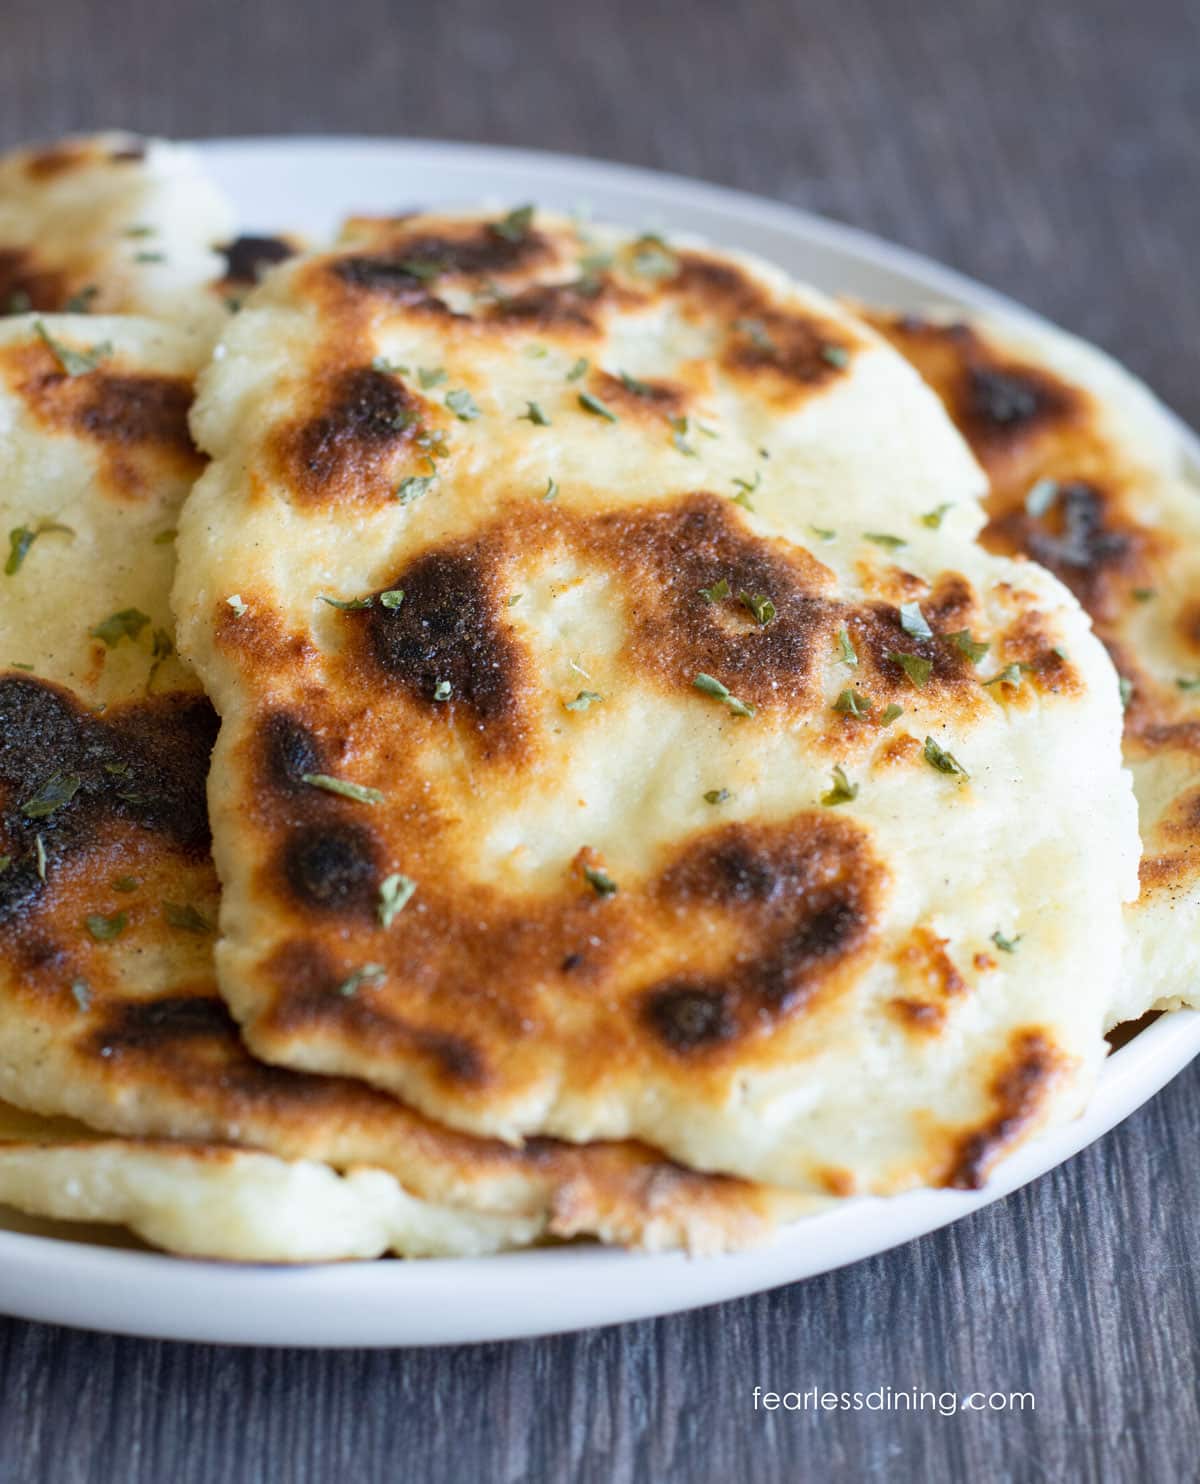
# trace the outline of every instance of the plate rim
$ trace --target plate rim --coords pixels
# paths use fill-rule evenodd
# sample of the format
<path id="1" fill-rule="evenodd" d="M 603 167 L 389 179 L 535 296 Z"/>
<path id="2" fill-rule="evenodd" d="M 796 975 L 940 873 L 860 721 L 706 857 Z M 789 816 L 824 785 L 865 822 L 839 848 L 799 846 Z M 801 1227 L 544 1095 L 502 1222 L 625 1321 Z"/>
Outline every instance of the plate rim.
<path id="1" fill-rule="evenodd" d="M 882 1253 L 984 1208 L 1051 1170 L 1106 1133 L 1167 1085 L 1200 1051 L 1200 1011 L 1166 1014 L 1107 1059 L 1091 1104 L 1075 1121 L 1038 1137 L 1005 1162 L 981 1192 L 915 1191 L 889 1199 L 865 1198 L 794 1224 L 767 1247 L 723 1257 L 692 1259 L 682 1254 L 642 1254 L 581 1244 L 480 1257 L 346 1263 L 283 1268 L 204 1261 L 0 1229 L 0 1313 L 114 1333 L 200 1342 L 325 1348 L 462 1344 L 548 1335 L 683 1311 L 770 1289 Z M 1057 329 L 1048 319 L 958 271 L 860 228 L 742 190 L 619 162 L 524 148 L 356 134 L 220 137 L 191 143 L 211 168 L 255 156 L 381 154 L 395 166 L 436 157 L 467 172 L 485 166 L 491 181 L 507 175 L 569 178 L 585 194 L 588 181 L 653 203 L 656 210 L 706 211 L 814 245 L 873 269 L 909 278 L 930 299 L 1005 315 L 1028 326 Z M 1158 398 L 1192 462 L 1200 468 L 1200 437 Z M 813 1260 L 811 1250 L 832 1244 L 841 1250 Z"/>

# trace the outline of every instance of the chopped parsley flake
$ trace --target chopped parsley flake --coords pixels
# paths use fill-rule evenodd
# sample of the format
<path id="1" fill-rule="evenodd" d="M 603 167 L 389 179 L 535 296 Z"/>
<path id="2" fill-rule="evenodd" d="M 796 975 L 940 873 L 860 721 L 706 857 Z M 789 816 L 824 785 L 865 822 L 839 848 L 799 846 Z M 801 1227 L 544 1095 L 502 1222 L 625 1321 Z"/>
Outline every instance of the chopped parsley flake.
<path id="1" fill-rule="evenodd" d="M 134 256 L 134 261 L 138 263 L 147 264 L 165 263 L 166 259 L 166 254 L 158 251 L 150 251 L 138 251 Z"/>
<path id="2" fill-rule="evenodd" d="M 584 410 L 615 424 L 619 419 L 605 403 L 587 391 L 578 394 L 578 404 Z"/>
<path id="3" fill-rule="evenodd" d="M 444 680 L 436 681 L 433 694 L 433 699 L 438 702 L 443 702 L 450 699 L 452 692 L 452 687 L 451 682 Z"/>
<path id="4" fill-rule="evenodd" d="M 689 457 L 698 457 L 696 449 L 685 440 L 689 427 L 689 419 L 685 416 L 668 416 L 668 423 L 672 430 L 672 444 L 678 452 Z M 708 432 L 702 427 L 699 431 Z"/>
<path id="5" fill-rule="evenodd" d="M 426 493 L 432 485 L 436 476 L 432 475 L 425 476 L 406 476 L 398 485 L 396 491 L 396 497 L 401 505 L 408 505 L 418 499 Z"/>
<path id="6" fill-rule="evenodd" d="M 41 819 L 49 817 L 59 808 L 69 803 L 74 797 L 81 785 L 82 781 L 80 774 L 54 773 L 19 810 L 26 818 Z"/>
<path id="7" fill-rule="evenodd" d="M 130 608 L 113 614 L 99 624 L 88 630 L 91 636 L 102 640 L 107 647 L 114 647 L 124 638 L 135 640 L 150 619 L 148 615 L 135 608 Z M 235 600 L 229 599 L 232 606 Z"/>
<path id="8" fill-rule="evenodd" d="M 178 930 L 200 935 L 212 933 L 212 926 L 205 916 L 190 904 L 179 904 L 165 900 L 162 905 L 164 917 L 171 927 Z"/>
<path id="9" fill-rule="evenodd" d="M 843 626 L 836 631 L 836 638 L 838 649 L 838 662 L 843 663 L 850 667 L 857 667 L 860 662 L 847 628 Z"/>
<path id="10" fill-rule="evenodd" d="M 1127 710 L 1132 700 L 1135 688 L 1133 681 L 1123 675 L 1118 675 L 1119 694 L 1123 711 Z"/>
<path id="11" fill-rule="evenodd" d="M 397 915 L 401 912 L 416 892 L 417 884 L 413 879 L 401 873 L 392 873 L 385 877 L 380 885 L 380 899 L 377 910 L 379 920 L 383 928 L 389 928 Z"/>
<path id="12" fill-rule="evenodd" d="M 994 676 L 982 683 L 987 687 L 998 685 L 1006 685 L 1019 688 L 1022 679 L 1023 665 L 1015 662 L 1008 665 Z"/>
<path id="13" fill-rule="evenodd" d="M 404 589 L 390 589 L 380 594 L 379 600 L 381 607 L 390 610 L 399 609 L 404 599 Z"/>
<path id="14" fill-rule="evenodd" d="M 1014 953 L 1023 935 L 1019 934 L 1011 938 L 1004 935 L 1000 930 L 996 930 L 991 936 L 991 941 L 999 950 L 1010 954 Z"/>
<path id="15" fill-rule="evenodd" d="M 1178 677 L 1176 680 L 1176 685 L 1179 690 L 1185 692 L 1191 692 L 1200 691 L 1200 677 Z"/>
<path id="16" fill-rule="evenodd" d="M 826 528 L 822 528 L 814 525 L 810 525 L 809 530 L 821 541 L 827 543 L 831 542 L 836 539 L 837 534 L 835 530 Z"/>
<path id="17" fill-rule="evenodd" d="M 941 748 L 932 737 L 927 735 L 924 746 L 924 757 L 927 763 L 941 773 L 958 776 L 964 779 L 969 777 L 967 771 L 951 753 Z"/>
<path id="18" fill-rule="evenodd" d="M 851 783 L 840 765 L 835 765 L 832 771 L 833 783 L 831 789 L 821 797 L 822 806 L 831 807 L 855 800 L 859 792 L 859 784 Z"/>
<path id="19" fill-rule="evenodd" d="M 621 382 L 625 389 L 635 396 L 645 398 L 654 396 L 654 388 L 649 384 L 634 377 L 621 369 L 619 376 Z"/>
<path id="20" fill-rule="evenodd" d="M 14 575 L 18 572 L 35 540 L 41 535 L 51 533 L 63 533 L 73 537 L 75 533 L 71 527 L 54 521 L 47 520 L 39 522 L 35 527 L 22 526 L 11 530 L 9 534 L 10 550 L 4 569 L 6 575 Z"/>
<path id="21" fill-rule="evenodd" d="M 901 626 L 909 636 L 921 640 L 929 640 L 933 639 L 933 633 L 922 612 L 918 601 L 901 603 L 899 610 Z"/>
<path id="22" fill-rule="evenodd" d="M 493 229 L 496 233 L 507 241 L 514 243 L 524 240 L 531 228 L 535 207 L 528 203 L 511 211 L 500 221 L 494 224 Z"/>
<path id="23" fill-rule="evenodd" d="M 727 705 L 730 711 L 737 717 L 754 717 L 756 708 L 743 702 L 731 694 L 729 690 L 719 681 L 710 675 L 700 672 L 693 678 L 693 686 Z"/>
<path id="24" fill-rule="evenodd" d="M 706 802 L 711 805 L 717 805 L 728 801 L 733 797 L 732 793 L 726 788 L 720 788 L 707 791 L 703 796 Z"/>
<path id="25" fill-rule="evenodd" d="M 36 868 L 39 878 L 42 882 L 46 882 L 47 855 L 42 834 L 38 833 L 35 838 L 35 846 Z"/>
<path id="26" fill-rule="evenodd" d="M 56 340 L 48 333 L 43 322 L 39 319 L 34 326 L 34 330 L 58 362 L 62 370 L 70 377 L 84 375 L 94 371 L 101 362 L 113 353 L 113 345 L 107 342 L 91 347 L 85 352 L 73 349 Z"/>
<path id="27" fill-rule="evenodd" d="M 633 246 L 632 270 L 641 276 L 653 278 L 673 277 L 679 270 L 678 259 L 658 233 L 644 234 Z"/>
<path id="28" fill-rule="evenodd" d="M 438 277 L 442 270 L 439 263 L 428 260 L 409 259 L 400 263 L 401 270 L 408 275 L 422 281 L 430 281 Z"/>
<path id="29" fill-rule="evenodd" d="M 1047 514 L 1057 498 L 1059 491 L 1059 484 L 1053 479 L 1044 478 L 1037 481 L 1026 494 L 1025 503 L 1026 512 L 1033 518 L 1040 518 Z"/>
<path id="30" fill-rule="evenodd" d="M 311 786 L 360 802 L 374 805 L 383 801 L 384 796 L 382 792 L 376 789 L 321 773 L 304 773 L 301 781 Z"/>
<path id="31" fill-rule="evenodd" d="M 834 344 L 826 344 L 821 347 L 821 356 L 830 365 L 839 369 L 844 368 L 849 362 L 849 352 L 845 347 Z"/>
<path id="32" fill-rule="evenodd" d="M 234 594 L 226 599 L 226 603 L 234 612 L 236 616 L 241 617 L 247 612 L 248 606 L 243 600 L 239 594 Z"/>
<path id="33" fill-rule="evenodd" d="M 887 726 L 899 718 L 903 713 L 904 708 L 897 703 L 892 702 L 886 707 L 880 719 L 881 726 Z"/>
<path id="34" fill-rule="evenodd" d="M 754 508 L 749 497 L 758 490 L 762 479 L 762 472 L 758 469 L 752 482 L 740 477 L 733 478 L 731 482 L 739 492 L 734 498 L 734 503 L 754 513 Z"/>
<path id="35" fill-rule="evenodd" d="M 564 703 L 564 707 L 569 711 L 585 711 L 594 703 L 602 702 L 604 698 L 601 694 L 587 690 L 581 690 L 573 700 Z"/>
<path id="36" fill-rule="evenodd" d="M 513 593 L 508 599 L 508 607 L 514 607 L 521 601 L 523 594 L 521 593 Z"/>
<path id="37" fill-rule="evenodd" d="M 1132 595 L 1135 601 L 1142 603 L 1152 601 L 1157 595 L 1156 590 L 1153 588 L 1140 587 L 1133 589 Z"/>
<path id="38" fill-rule="evenodd" d="M 409 367 L 405 364 L 393 361 L 382 355 L 377 355 L 371 362 L 372 369 L 383 374 L 409 375 Z"/>
<path id="39" fill-rule="evenodd" d="M 709 587 L 699 589 L 699 594 L 710 604 L 724 600 L 731 595 L 731 588 L 727 579 L 723 578 Z"/>
<path id="40" fill-rule="evenodd" d="M 865 532 L 864 539 L 888 550 L 896 550 L 907 545 L 906 540 L 890 534 Z"/>
<path id="41" fill-rule="evenodd" d="M 747 337 L 755 348 L 766 353 L 773 353 L 776 347 L 765 326 L 761 320 L 743 318 L 735 321 L 733 328 Z"/>
<path id="42" fill-rule="evenodd" d="M 110 916 L 99 914 L 88 915 L 85 920 L 86 929 L 93 939 L 99 942 L 107 942 L 116 939 L 124 930 L 127 925 L 128 919 L 126 912 L 119 912 Z"/>
<path id="43" fill-rule="evenodd" d="M 537 402 L 529 401 L 526 403 L 527 411 L 519 416 L 518 420 L 528 420 L 532 425 L 544 427 L 551 426 L 551 422 L 545 415 Z"/>
<path id="44" fill-rule="evenodd" d="M 382 965 L 375 963 L 367 963 L 352 973 L 338 985 L 336 992 L 343 997 L 352 998 L 364 983 L 377 983 L 386 978 L 386 970 Z"/>
<path id="45" fill-rule="evenodd" d="M 874 702 L 868 697 L 858 692 L 854 689 L 848 688 L 841 692 L 833 704 L 833 710 L 859 718 L 866 716 L 872 708 Z"/>
<path id="46" fill-rule="evenodd" d="M 919 655 L 892 651 L 888 653 L 886 658 L 900 667 L 915 688 L 920 689 L 927 684 L 933 669 L 933 662 Z"/>
<path id="47" fill-rule="evenodd" d="M 338 599 L 322 594 L 317 595 L 321 601 L 340 610 L 347 611 L 355 611 L 370 608 L 375 600 L 370 595 L 360 598 L 345 600 Z"/>
<path id="48" fill-rule="evenodd" d="M 72 295 L 64 302 L 64 312 L 86 314 L 91 312 L 91 305 L 100 292 L 98 284 L 88 284 Z"/>
<path id="49" fill-rule="evenodd" d="M 931 529 L 939 529 L 947 512 L 952 508 L 952 502 L 946 502 L 938 506 L 933 510 L 923 514 L 920 518 L 921 524 Z"/>
<path id="50" fill-rule="evenodd" d="M 573 382 L 582 378 L 588 371 L 590 363 L 587 358 L 578 358 L 566 375 L 567 382 Z"/>
<path id="51" fill-rule="evenodd" d="M 444 399 L 446 405 L 460 421 L 468 422 L 477 419 L 482 415 L 481 410 L 475 402 L 468 390 L 464 389 L 456 389 L 447 392 Z"/>
<path id="52" fill-rule="evenodd" d="M 137 890 L 140 884 L 137 878 L 130 876 L 123 876 L 114 879 L 111 883 L 112 890 L 122 893 L 129 893 Z"/>
<path id="53" fill-rule="evenodd" d="M 444 383 L 447 378 L 447 373 L 443 367 L 417 367 L 418 382 L 421 388 L 426 390 L 434 388 Z"/>
<path id="54" fill-rule="evenodd" d="M 776 616 L 777 610 L 770 598 L 762 594 L 752 595 L 744 590 L 739 593 L 739 601 L 749 611 L 760 626 L 767 626 Z"/>
<path id="55" fill-rule="evenodd" d="M 617 885 L 606 871 L 601 868 L 584 865 L 583 872 L 585 878 L 598 897 L 607 898 L 616 894 L 618 889 Z"/>
<path id="56" fill-rule="evenodd" d="M 945 635 L 972 663 L 978 665 L 986 655 L 991 647 L 989 642 L 975 641 L 969 629 L 963 629 Z"/>

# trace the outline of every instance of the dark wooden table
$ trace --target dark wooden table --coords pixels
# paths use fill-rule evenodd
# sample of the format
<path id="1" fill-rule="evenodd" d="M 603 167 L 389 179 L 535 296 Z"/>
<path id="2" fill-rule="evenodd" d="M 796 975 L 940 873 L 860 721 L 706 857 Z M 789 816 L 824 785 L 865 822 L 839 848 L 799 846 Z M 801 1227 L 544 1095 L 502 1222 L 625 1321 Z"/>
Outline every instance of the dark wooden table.
<path id="1" fill-rule="evenodd" d="M 449 137 L 574 151 L 671 169 L 793 201 L 919 248 L 1017 296 L 1121 355 L 1196 425 L 1200 421 L 1200 9 L 1195 0 L 815 0 L 559 0 L 446 0 L 420 6 L 379 0 L 223 0 L 192 7 L 153 0 L 7 0 L 0 12 L 0 144 L 108 122 L 175 135 L 334 131 Z M 1194 1067 L 1114 1134 L 1036 1185 L 946 1231 L 831 1276 L 687 1316 L 539 1342 L 393 1354 L 244 1351 L 110 1339 L 0 1320 L 0 1479 L 5 1484 L 390 1481 L 669 1481 L 1198 1479 L 1200 1069 Z M 752 1387 L 1034 1391 L 1037 1409 L 1016 1414 L 754 1413 Z"/>

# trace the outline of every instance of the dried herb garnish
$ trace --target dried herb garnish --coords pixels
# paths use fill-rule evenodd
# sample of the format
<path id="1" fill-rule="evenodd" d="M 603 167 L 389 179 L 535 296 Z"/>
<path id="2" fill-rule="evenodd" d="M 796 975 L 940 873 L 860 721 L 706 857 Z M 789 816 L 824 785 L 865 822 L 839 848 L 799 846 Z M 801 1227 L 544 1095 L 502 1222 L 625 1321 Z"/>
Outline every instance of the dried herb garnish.
<path id="1" fill-rule="evenodd" d="M 493 231 L 507 241 L 515 243 L 524 240 L 530 231 L 535 209 L 531 203 L 511 210 L 501 221 L 493 224 Z"/>
<path id="2" fill-rule="evenodd" d="M 93 939 L 99 942 L 108 942 L 118 938 L 127 925 L 128 919 L 126 912 L 119 912 L 110 916 L 99 914 L 88 915 L 85 920 L 86 929 Z"/>
<path id="3" fill-rule="evenodd" d="M 753 717 L 756 709 L 733 696 L 721 682 L 710 675 L 701 672 L 696 674 L 693 680 L 694 687 L 723 702 L 736 717 Z"/>
<path id="4" fill-rule="evenodd" d="M 821 797 L 822 806 L 833 807 L 854 800 L 858 795 L 860 786 L 856 783 L 851 783 L 840 765 L 835 765 L 832 771 L 833 783 L 831 789 Z"/>
<path id="5" fill-rule="evenodd" d="M 51 352 L 64 372 L 71 377 L 85 375 L 95 370 L 102 361 L 113 354 L 113 346 L 109 341 L 91 347 L 85 352 L 78 351 L 58 341 L 48 333 L 43 322 L 39 320 L 34 323 L 35 332 Z"/>
<path id="6" fill-rule="evenodd" d="M 33 527 L 23 526 L 11 530 L 9 534 L 10 550 L 4 569 L 6 575 L 15 575 L 20 569 L 33 543 L 40 535 L 52 533 L 63 533 L 73 537 L 75 533 L 70 526 L 51 520 L 43 520 Z"/>
<path id="7" fill-rule="evenodd" d="M 162 905 L 164 918 L 172 928 L 199 935 L 211 933 L 213 929 L 208 919 L 191 904 L 180 904 L 164 900 Z"/>
<path id="8" fill-rule="evenodd" d="M 753 616 L 760 626 L 766 626 L 776 617 L 777 611 L 775 605 L 769 597 L 761 594 L 752 595 L 743 590 L 739 594 L 739 601 Z"/>
<path id="9" fill-rule="evenodd" d="M 566 710 L 575 712 L 587 710 L 592 704 L 601 702 L 604 698 L 601 694 L 587 690 L 581 690 L 573 700 L 563 703 Z"/>
<path id="10" fill-rule="evenodd" d="M 364 983 L 377 983 L 386 978 L 386 970 L 382 965 L 375 963 L 368 963 L 353 972 L 337 986 L 337 992 L 341 997 L 352 998 Z"/>
<path id="11" fill-rule="evenodd" d="M 358 802 L 375 805 L 383 801 L 384 797 L 382 791 L 322 773 L 305 773 L 300 780 L 304 783 Z"/>
<path id="12" fill-rule="evenodd" d="M 915 688 L 920 689 L 924 687 L 929 679 L 933 669 L 933 662 L 919 655 L 892 651 L 887 653 L 886 658 L 900 667 Z"/>
<path id="13" fill-rule="evenodd" d="M 26 818 L 41 819 L 49 817 L 58 809 L 71 802 L 81 785 L 82 781 L 80 774 L 59 772 L 51 776 L 19 809 Z"/>
<path id="14" fill-rule="evenodd" d="M 978 665 L 986 655 L 991 647 L 989 642 L 975 641 L 969 629 L 963 629 L 946 635 L 947 639 L 952 643 L 973 663 Z"/>
<path id="15" fill-rule="evenodd" d="M 585 865 L 582 872 L 598 897 L 607 898 L 616 894 L 618 890 L 617 884 L 606 871 L 600 868 Z"/>
<path id="16" fill-rule="evenodd" d="M 584 410 L 594 415 L 613 423 L 619 422 L 618 416 L 600 399 L 585 391 L 578 394 L 578 404 Z"/>
<path id="17" fill-rule="evenodd" d="M 385 877 L 380 885 L 380 900 L 377 910 L 380 923 L 385 929 L 390 927 L 395 918 L 405 907 L 417 890 L 417 883 L 411 878 L 401 873 L 392 873 Z"/>
<path id="18" fill-rule="evenodd" d="M 932 737 L 927 736 L 924 745 L 924 757 L 927 763 L 943 774 L 959 776 L 964 779 L 969 777 L 967 771 L 950 752 L 940 747 Z"/>
<path id="19" fill-rule="evenodd" d="M 90 635 L 99 639 L 108 647 L 114 647 L 124 638 L 135 640 L 143 629 L 150 621 L 150 616 L 135 608 L 129 608 L 113 614 L 89 630 Z M 234 606 L 234 599 L 229 599 L 230 605 Z M 243 604 L 238 611 L 244 611 Z"/>
<path id="20" fill-rule="evenodd" d="M 911 637 L 921 640 L 932 640 L 933 633 L 921 610 L 919 603 L 915 601 L 900 603 L 899 609 L 901 628 Z"/>
<path id="21" fill-rule="evenodd" d="M 477 419 L 482 416 L 481 410 L 475 402 L 469 391 L 465 389 L 456 389 L 446 392 L 444 400 L 446 405 L 460 421 L 468 422 Z"/>
<path id="22" fill-rule="evenodd" d="M 866 716 L 872 708 L 874 703 L 869 697 L 862 694 L 853 689 L 848 688 L 841 692 L 833 704 L 833 710 L 859 718 Z"/>

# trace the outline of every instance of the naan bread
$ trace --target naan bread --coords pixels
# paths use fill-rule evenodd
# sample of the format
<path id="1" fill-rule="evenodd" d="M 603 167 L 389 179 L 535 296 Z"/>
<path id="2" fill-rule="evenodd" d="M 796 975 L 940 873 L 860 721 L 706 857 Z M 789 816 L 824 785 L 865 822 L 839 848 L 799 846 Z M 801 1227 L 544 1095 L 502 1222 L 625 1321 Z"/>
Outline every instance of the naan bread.
<path id="1" fill-rule="evenodd" d="M 1200 499 L 1175 426 L 1146 388 L 1101 352 L 1069 336 L 999 321 L 966 324 L 945 314 L 924 318 L 878 314 L 872 319 L 936 389 L 991 479 L 983 543 L 995 551 L 1025 553 L 1053 571 L 1079 596 L 1120 672 L 1127 701 L 1124 748 L 1138 800 L 1143 848 L 1140 897 L 1127 909 L 1123 969 L 1109 1021 L 1134 1020 L 1149 1009 L 1200 1003 L 1200 957 L 1193 947 L 1200 922 Z"/>
<path id="2" fill-rule="evenodd" d="M 593 1146 L 584 1150 L 543 1141 L 520 1151 L 439 1128 L 381 1093 L 350 1083 L 280 1071 L 253 1061 L 215 990 L 211 950 L 219 889 L 209 853 L 203 792 L 216 720 L 193 675 L 173 654 L 168 603 L 177 513 L 199 465 L 185 422 L 200 348 L 186 334 L 142 320 L 100 317 L 14 319 L 0 324 L 0 531 L 12 531 L 8 569 L 0 573 L 0 1097 L 46 1115 L 66 1114 L 129 1140 L 49 1152 L 20 1143 L 10 1123 L 0 1157 L 0 1200 L 48 1215 L 127 1222 L 149 1239 L 188 1252 L 282 1260 L 365 1255 L 389 1248 L 412 1254 L 531 1241 L 536 1236 L 600 1235 L 605 1241 L 706 1251 L 760 1240 L 802 1205 L 792 1195 L 695 1175 L 634 1144 Z M 142 1143 L 137 1136 L 230 1144 L 236 1141 L 280 1157 Z M 46 1130 L 25 1129 L 24 1144 L 45 1143 Z"/>
<path id="3" fill-rule="evenodd" d="M 122 1225 L 152 1244 L 188 1256 L 277 1263 L 301 1263 L 375 1257 L 395 1251 L 407 1256 L 474 1256 L 527 1244 L 540 1233 L 536 1220 L 470 1212 L 414 1199 L 394 1178 L 377 1169 L 352 1169 L 344 1175 L 313 1161 L 286 1161 L 236 1147 L 102 1138 L 83 1128 L 67 1134 L 48 1120 L 42 1127 L 0 1105 L 0 1200 L 24 1212 L 61 1221 Z"/>
<path id="4" fill-rule="evenodd" d="M 35 310 L 142 314 L 160 317 L 213 336 L 228 316 L 219 282 L 227 275 L 227 261 L 216 249 L 232 237 L 232 208 L 186 147 L 114 133 L 64 139 L 49 145 L 19 150 L 0 157 L 0 315 Z"/>
<path id="5" fill-rule="evenodd" d="M 892 1191 L 918 1181 L 970 1186 L 1033 1128 L 1078 1112 L 1104 1051 L 1100 1022 L 1116 987 L 1121 902 L 1133 894 L 1137 841 L 1130 785 L 1120 766 L 1117 678 L 1077 604 L 1048 572 L 978 550 L 980 472 L 920 378 L 856 319 L 765 266 L 729 255 L 515 214 L 354 223 L 339 251 L 282 264 L 236 318 L 203 381 L 192 428 L 214 461 L 184 511 L 174 600 L 182 645 L 223 717 L 208 793 L 222 893 L 220 984 L 255 1053 L 277 1064 L 362 1077 L 459 1129 L 498 1138 L 645 1139 L 684 1163 L 818 1192 Z"/>

